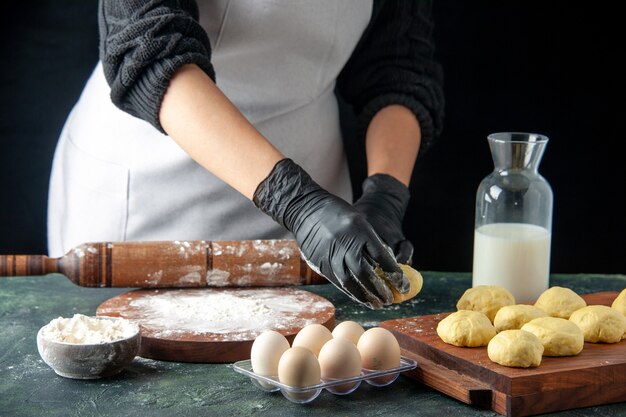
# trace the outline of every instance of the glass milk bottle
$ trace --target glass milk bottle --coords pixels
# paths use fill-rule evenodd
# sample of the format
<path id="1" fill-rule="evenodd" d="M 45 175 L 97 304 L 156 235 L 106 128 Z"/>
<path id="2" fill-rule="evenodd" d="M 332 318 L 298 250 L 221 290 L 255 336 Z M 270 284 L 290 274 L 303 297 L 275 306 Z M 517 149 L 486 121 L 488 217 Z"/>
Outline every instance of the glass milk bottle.
<path id="1" fill-rule="evenodd" d="M 495 167 L 494 171 L 482 180 L 477 191 L 476 202 L 473 268 L 473 286 L 482 285 L 500 285 L 512 292 L 517 302 L 534 301 L 549 285 L 549 274 L 553 196 L 550 184 L 538 173 L 538 167 L 548 140 L 546 136 L 524 133 L 496 133 L 488 136 L 488 141 Z"/>

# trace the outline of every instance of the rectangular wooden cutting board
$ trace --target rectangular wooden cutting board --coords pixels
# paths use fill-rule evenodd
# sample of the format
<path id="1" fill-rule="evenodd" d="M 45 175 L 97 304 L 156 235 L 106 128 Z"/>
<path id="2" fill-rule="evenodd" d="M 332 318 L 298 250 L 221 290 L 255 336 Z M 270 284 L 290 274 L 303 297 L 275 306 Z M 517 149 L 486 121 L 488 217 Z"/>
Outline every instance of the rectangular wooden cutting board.
<path id="1" fill-rule="evenodd" d="M 381 322 L 381 326 L 393 332 L 402 347 L 402 354 L 418 361 L 417 368 L 406 375 L 465 403 L 492 410 L 510 417 L 520 417 L 581 407 L 626 401 L 626 340 L 613 344 L 598 344 L 586 343 L 582 352 L 578 356 L 557 358 L 543 357 L 540 367 L 527 369 L 504 367 L 489 360 L 486 347 L 478 348 L 461 348 L 444 343 L 436 333 L 437 323 L 451 313 L 442 313 L 436 315 L 413 317 Z M 610 305 L 618 293 L 613 291 L 583 295 L 588 304 Z"/>

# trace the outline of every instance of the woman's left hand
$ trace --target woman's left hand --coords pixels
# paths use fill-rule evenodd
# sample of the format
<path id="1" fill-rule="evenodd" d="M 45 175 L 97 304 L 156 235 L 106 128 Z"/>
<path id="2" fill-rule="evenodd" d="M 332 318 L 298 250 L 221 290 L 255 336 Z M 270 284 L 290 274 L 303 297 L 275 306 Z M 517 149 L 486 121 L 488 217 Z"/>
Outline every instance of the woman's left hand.
<path id="1" fill-rule="evenodd" d="M 405 237 L 402 230 L 402 223 L 409 202 L 410 194 L 409 189 L 403 184 L 392 176 L 384 174 L 374 174 L 363 181 L 363 194 L 354 204 L 355 208 L 364 215 L 379 236 L 392 250 L 398 263 L 411 264 L 414 246 Z"/>

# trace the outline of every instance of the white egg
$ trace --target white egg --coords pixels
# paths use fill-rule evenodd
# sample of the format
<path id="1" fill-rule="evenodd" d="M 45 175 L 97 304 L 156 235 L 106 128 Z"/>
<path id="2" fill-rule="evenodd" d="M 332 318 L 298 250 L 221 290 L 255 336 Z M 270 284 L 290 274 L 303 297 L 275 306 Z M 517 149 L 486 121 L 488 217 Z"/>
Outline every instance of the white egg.
<path id="1" fill-rule="evenodd" d="M 364 328 L 357 323 L 353 321 L 344 321 L 337 325 L 332 332 L 333 338 L 344 338 L 349 340 L 356 346 L 359 339 L 364 332 Z"/>
<path id="2" fill-rule="evenodd" d="M 310 350 L 303 347 L 292 347 L 284 352 L 280 359 L 278 367 L 278 373 L 279 381 L 284 384 L 293 387 L 304 387 L 319 384 L 321 380 L 321 372 L 319 363 L 316 357 Z M 298 400 L 305 400 L 314 395 L 314 391 L 310 392 L 296 393 L 288 391 L 283 391 L 284 394 Z"/>
<path id="3" fill-rule="evenodd" d="M 283 353 L 289 348 L 289 344 L 285 336 L 275 331 L 265 331 L 254 340 L 251 350 L 251 364 L 254 372 L 260 375 L 267 376 L 278 376 L 278 367 L 279 361 Z"/>
<path id="4" fill-rule="evenodd" d="M 325 343 L 333 337 L 329 329 L 320 324 L 310 324 L 301 329 L 296 336 L 292 344 L 292 347 L 303 347 L 310 350 L 316 356 L 318 356 L 320 350 Z"/>
<path id="5" fill-rule="evenodd" d="M 400 366 L 401 353 L 399 343 L 393 334 L 386 329 L 377 327 L 367 330 L 360 338 L 357 346 L 361 355 L 363 368 L 374 370 L 386 370 L 398 367 Z M 393 377 L 386 377 L 375 378 L 373 382 L 383 383 L 387 380 L 391 380 Z"/>
<path id="6" fill-rule="evenodd" d="M 318 357 L 321 370 L 321 375 L 325 380 L 340 379 L 360 376 L 362 367 L 361 356 L 356 346 L 349 340 L 345 338 L 334 338 L 325 343 L 321 350 Z M 330 392 L 341 394 L 349 393 L 358 387 L 359 382 L 352 382 L 335 386 L 329 389 Z"/>

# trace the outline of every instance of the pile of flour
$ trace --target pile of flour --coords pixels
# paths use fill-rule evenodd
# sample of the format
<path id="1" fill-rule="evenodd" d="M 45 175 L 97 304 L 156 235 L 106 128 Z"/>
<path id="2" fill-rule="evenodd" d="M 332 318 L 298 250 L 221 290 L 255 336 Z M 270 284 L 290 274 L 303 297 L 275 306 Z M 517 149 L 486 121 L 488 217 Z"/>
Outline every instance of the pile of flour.
<path id="1" fill-rule="evenodd" d="M 91 317 L 80 314 L 76 314 L 71 318 L 66 318 L 60 317 L 53 320 L 43 329 L 42 335 L 45 339 L 53 341 L 77 344 L 97 344 L 108 343 L 124 339 L 131 337 L 139 331 L 138 326 L 125 319 L 119 318 Z"/>

